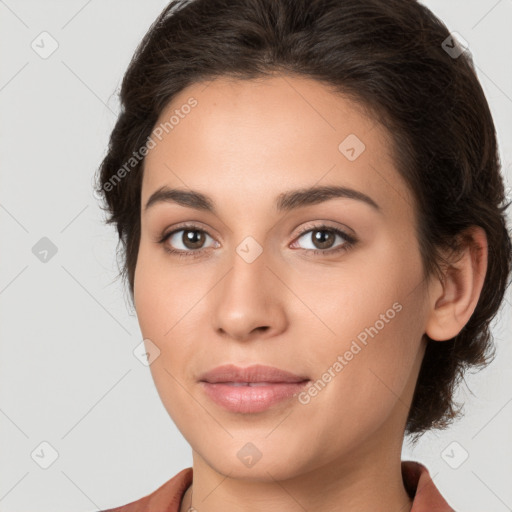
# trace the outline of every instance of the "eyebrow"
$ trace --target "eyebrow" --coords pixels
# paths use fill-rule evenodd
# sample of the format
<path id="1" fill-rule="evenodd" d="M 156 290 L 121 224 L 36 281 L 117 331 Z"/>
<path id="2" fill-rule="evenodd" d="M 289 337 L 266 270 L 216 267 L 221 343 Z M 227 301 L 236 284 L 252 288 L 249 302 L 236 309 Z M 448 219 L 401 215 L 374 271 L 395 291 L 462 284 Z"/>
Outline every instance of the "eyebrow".
<path id="1" fill-rule="evenodd" d="M 296 189 L 284 192 L 278 195 L 276 199 L 275 205 L 278 212 L 282 212 L 289 211 L 308 206 L 322 203 L 333 198 L 345 198 L 352 199 L 364 202 L 380 213 L 382 213 L 380 206 L 370 197 L 363 193 L 351 188 L 340 186 L 316 186 L 316 187 Z M 155 191 L 148 200 L 144 208 L 144 211 L 159 203 L 174 203 L 186 207 L 192 208 L 217 214 L 213 200 L 208 196 L 197 191 L 171 188 L 164 186 Z"/>

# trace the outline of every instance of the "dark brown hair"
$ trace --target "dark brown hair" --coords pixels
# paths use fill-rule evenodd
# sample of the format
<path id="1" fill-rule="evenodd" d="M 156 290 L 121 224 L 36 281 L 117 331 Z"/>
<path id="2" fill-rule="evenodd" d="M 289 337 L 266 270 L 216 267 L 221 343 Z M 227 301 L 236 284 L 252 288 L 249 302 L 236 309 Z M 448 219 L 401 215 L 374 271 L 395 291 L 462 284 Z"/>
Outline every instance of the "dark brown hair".
<path id="1" fill-rule="evenodd" d="M 268 76 L 277 72 L 315 79 L 346 95 L 369 111 L 393 136 L 395 166 L 413 193 L 417 218 L 417 233 L 426 278 L 435 273 L 442 279 L 441 249 L 457 249 L 465 244 L 464 231 L 472 225 L 482 226 L 488 237 L 488 265 L 484 286 L 474 313 L 456 338 L 442 342 L 428 341 L 405 430 L 416 441 L 427 429 L 447 427 L 461 412 L 452 395 L 468 367 L 485 367 L 496 356 L 489 325 L 501 306 L 511 271 L 511 238 L 505 221 L 506 200 L 493 120 L 468 50 L 456 45 L 445 25 L 424 6 L 413 0 L 177 0 L 169 4 L 150 28 L 137 49 L 124 76 L 120 93 L 121 111 L 111 135 L 108 151 L 101 166 L 96 192 L 103 197 L 109 217 L 105 222 L 117 225 L 123 263 L 120 275 L 128 279 L 132 305 L 134 276 L 140 239 L 140 202 L 144 158 L 132 160 L 130 169 L 125 164 L 146 145 L 159 115 L 177 93 L 193 83 L 224 77 L 247 79 Z"/>

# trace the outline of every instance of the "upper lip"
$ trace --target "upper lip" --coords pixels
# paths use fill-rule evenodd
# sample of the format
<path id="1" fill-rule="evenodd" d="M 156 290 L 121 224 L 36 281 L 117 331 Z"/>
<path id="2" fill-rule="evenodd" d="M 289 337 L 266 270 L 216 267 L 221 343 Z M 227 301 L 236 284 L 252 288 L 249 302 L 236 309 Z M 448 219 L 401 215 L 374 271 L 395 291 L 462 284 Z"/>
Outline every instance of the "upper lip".
<path id="1" fill-rule="evenodd" d="M 198 380 L 209 383 L 230 382 L 301 382 L 309 379 L 278 368 L 264 365 L 256 364 L 245 368 L 237 366 L 233 364 L 227 364 L 215 368 L 202 374 Z"/>

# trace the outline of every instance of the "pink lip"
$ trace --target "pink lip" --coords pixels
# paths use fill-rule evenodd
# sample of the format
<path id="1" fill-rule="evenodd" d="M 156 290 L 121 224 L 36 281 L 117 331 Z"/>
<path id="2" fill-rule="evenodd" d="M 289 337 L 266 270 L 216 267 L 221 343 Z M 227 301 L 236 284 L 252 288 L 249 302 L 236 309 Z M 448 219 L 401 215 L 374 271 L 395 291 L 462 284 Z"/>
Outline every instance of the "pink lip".
<path id="1" fill-rule="evenodd" d="M 296 375 L 277 368 L 261 365 L 254 365 L 243 369 L 231 364 L 218 367 L 201 375 L 200 383 L 205 392 L 214 402 L 232 412 L 247 413 L 261 412 L 279 402 L 296 395 L 309 381 L 307 377 Z M 244 385 L 237 385 L 233 383 L 247 383 Z M 251 382 L 258 385 L 246 385 Z"/>

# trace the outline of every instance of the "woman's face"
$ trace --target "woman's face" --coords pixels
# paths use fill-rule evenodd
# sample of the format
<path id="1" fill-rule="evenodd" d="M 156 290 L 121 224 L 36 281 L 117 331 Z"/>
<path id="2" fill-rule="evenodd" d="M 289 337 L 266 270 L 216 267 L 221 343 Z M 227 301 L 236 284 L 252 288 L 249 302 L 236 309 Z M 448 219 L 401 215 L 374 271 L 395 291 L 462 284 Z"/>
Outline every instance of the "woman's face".
<path id="1" fill-rule="evenodd" d="M 158 356 L 149 366 L 164 406 L 194 451 L 194 459 L 233 477 L 263 479 L 292 477 L 329 464 L 348 464 L 353 469 L 400 450 L 406 418 L 424 351 L 423 337 L 428 310 L 417 238 L 412 196 L 394 167 L 389 139 L 383 128 L 348 101 L 314 80 L 285 75 L 254 81 L 230 81 L 224 78 L 188 87 L 176 96 L 157 122 L 145 162 L 141 203 L 141 235 L 134 289 L 136 311 L 148 352 Z M 272 403 L 242 404 L 232 397 L 241 389 L 232 385 L 222 386 L 235 402 L 231 409 L 212 399 L 201 379 L 204 373 L 226 363 L 244 367 L 260 364 L 279 368 L 310 380 L 292 395 Z M 170 194 L 145 208 L 150 197 L 162 187 L 207 196 L 207 202 Z M 344 195 L 306 191 L 322 186 L 354 190 Z M 276 383 L 269 391 L 288 388 Z M 162 244 L 157 241 L 174 231 Z"/>

